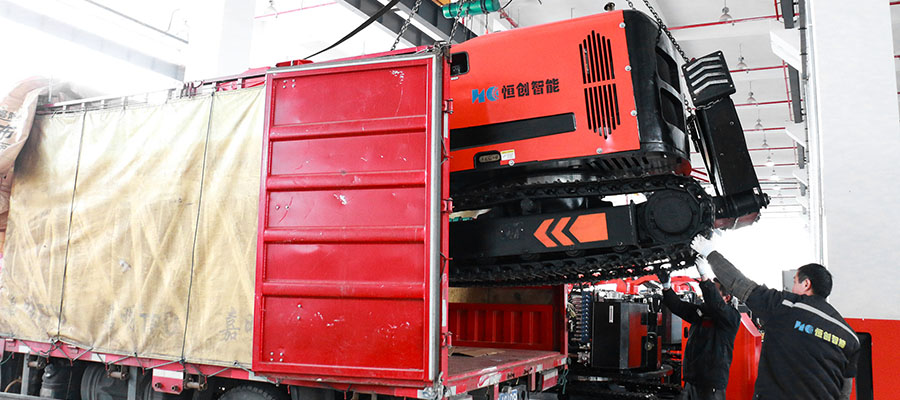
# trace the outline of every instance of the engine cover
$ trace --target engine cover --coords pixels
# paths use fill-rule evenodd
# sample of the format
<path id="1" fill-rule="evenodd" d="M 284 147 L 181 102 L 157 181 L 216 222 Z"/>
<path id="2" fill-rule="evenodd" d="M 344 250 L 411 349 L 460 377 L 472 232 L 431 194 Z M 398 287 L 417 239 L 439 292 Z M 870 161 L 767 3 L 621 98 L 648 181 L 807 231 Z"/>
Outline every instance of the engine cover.
<path id="1" fill-rule="evenodd" d="M 625 10 L 605 13 L 538 26 L 485 35 L 452 47 L 450 90 L 455 110 L 450 119 L 451 172 L 454 176 L 453 188 L 458 188 L 485 180 L 573 169 L 588 169 L 602 177 L 618 178 L 677 172 L 687 174 L 688 145 L 676 63 L 669 42 L 650 19 L 637 11 Z"/>

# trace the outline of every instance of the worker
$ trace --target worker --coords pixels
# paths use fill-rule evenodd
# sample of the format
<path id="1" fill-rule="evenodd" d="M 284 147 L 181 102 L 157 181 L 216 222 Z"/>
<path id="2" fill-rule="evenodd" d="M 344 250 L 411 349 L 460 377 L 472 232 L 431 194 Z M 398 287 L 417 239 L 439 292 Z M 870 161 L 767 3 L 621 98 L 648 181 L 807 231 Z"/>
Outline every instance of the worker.
<path id="1" fill-rule="evenodd" d="M 754 391 L 754 399 L 795 399 L 800 400 L 849 399 L 860 346 L 857 336 L 842 317 L 826 300 L 832 289 L 832 276 L 823 265 L 807 264 L 798 269 L 791 292 L 770 289 L 747 278 L 716 250 L 712 241 L 702 236 L 697 236 L 692 243 L 692 248 L 709 262 L 708 266 L 725 288 L 747 304 L 754 316 L 762 320 L 765 333 Z"/>
<path id="2" fill-rule="evenodd" d="M 698 258 L 698 269 L 701 273 L 700 287 L 703 297 L 703 303 L 698 305 L 680 300 L 671 288 L 668 272 L 663 270 L 657 273 L 663 288 L 663 304 L 676 315 L 691 324 L 682 362 L 682 375 L 685 385 L 679 397 L 684 400 L 716 400 L 725 399 L 725 390 L 727 386 L 735 338 L 740 324 L 740 313 L 731 305 L 731 295 L 722 290 L 721 285 L 710 279 L 710 275 L 701 271 L 710 269 L 701 267 L 700 263 L 705 265 L 706 261 Z"/>

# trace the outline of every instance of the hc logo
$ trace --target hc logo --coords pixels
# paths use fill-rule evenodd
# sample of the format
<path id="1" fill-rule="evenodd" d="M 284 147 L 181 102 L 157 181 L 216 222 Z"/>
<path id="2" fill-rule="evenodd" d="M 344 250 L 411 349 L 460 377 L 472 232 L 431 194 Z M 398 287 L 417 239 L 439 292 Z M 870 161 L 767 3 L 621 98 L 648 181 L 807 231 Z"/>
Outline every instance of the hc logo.
<path id="1" fill-rule="evenodd" d="M 795 323 L 795 324 L 794 328 L 802 332 L 804 332 L 808 334 L 812 334 L 813 333 L 815 329 L 812 325 L 808 324 L 805 324 L 798 320 Z"/>
<path id="2" fill-rule="evenodd" d="M 486 101 L 495 101 L 499 99 L 500 95 L 499 89 L 495 86 L 482 90 L 472 89 L 472 103 L 481 103 Z"/>

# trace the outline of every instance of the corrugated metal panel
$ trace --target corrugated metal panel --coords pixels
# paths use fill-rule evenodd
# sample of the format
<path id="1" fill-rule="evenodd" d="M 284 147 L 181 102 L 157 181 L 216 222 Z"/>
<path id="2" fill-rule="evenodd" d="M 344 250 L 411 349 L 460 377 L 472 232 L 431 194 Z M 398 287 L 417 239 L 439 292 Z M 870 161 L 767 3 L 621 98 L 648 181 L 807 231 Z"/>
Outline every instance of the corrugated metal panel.
<path id="1" fill-rule="evenodd" d="M 278 376 L 316 376 L 331 381 L 360 381 L 375 383 L 383 379 L 423 382 L 434 378 L 437 361 L 439 277 L 441 168 L 441 92 L 443 81 L 440 58 L 430 55 L 357 60 L 328 67 L 315 64 L 277 71 L 268 76 L 266 135 L 258 248 L 253 371 Z"/>

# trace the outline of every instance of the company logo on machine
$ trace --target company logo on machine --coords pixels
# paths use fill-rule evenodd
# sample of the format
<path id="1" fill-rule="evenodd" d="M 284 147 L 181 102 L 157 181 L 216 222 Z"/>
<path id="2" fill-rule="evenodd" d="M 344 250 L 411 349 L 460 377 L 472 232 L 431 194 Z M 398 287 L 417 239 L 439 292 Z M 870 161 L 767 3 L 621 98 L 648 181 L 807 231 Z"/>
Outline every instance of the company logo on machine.
<path id="1" fill-rule="evenodd" d="M 497 86 L 493 86 L 486 89 L 479 90 L 474 88 L 472 91 L 472 103 L 481 103 L 487 101 L 497 101 L 500 97 L 500 92 Z"/>
<path id="2" fill-rule="evenodd" d="M 560 92 L 560 85 L 558 77 L 545 79 L 508 84 L 499 87 L 494 86 L 484 89 L 472 89 L 472 103 L 483 103 L 487 101 L 495 101 L 519 97 L 528 97 Z"/>

